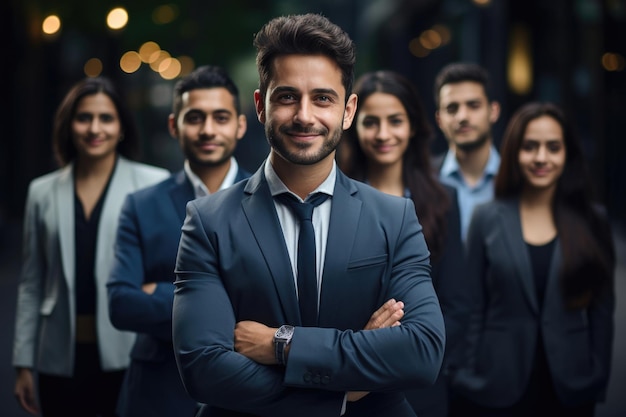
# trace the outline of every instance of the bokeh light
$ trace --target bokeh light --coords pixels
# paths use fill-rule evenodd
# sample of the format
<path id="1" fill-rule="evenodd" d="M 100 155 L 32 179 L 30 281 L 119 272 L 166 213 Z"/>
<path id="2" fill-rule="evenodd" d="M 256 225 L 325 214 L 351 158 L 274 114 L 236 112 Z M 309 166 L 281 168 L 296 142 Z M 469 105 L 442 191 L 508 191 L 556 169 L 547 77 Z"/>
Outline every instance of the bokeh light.
<path id="1" fill-rule="evenodd" d="M 123 8 L 113 8 L 108 14 L 106 20 L 108 27 L 114 30 L 119 30 L 126 26 L 128 22 L 128 15 L 127 11 Z"/>

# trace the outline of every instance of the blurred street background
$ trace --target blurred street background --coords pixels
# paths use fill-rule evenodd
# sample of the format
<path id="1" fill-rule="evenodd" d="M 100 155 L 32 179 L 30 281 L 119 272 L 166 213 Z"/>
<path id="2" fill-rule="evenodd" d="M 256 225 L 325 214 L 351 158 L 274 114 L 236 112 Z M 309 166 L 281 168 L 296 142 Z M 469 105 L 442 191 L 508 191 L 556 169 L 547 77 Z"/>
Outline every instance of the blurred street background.
<path id="1" fill-rule="evenodd" d="M 598 196 L 606 206 L 613 223 L 619 264 L 616 277 L 617 301 L 614 364 L 607 403 L 598 408 L 597 417 L 626 417 L 626 142 L 622 125 L 626 108 L 626 0 L 233 0 L 226 2 L 199 0 L 102 0 L 94 3 L 82 0 L 6 0 L 0 6 L 0 38 L 5 39 L 0 67 L 4 105 L 0 117 L 2 132 L 0 140 L 0 417 L 24 417 L 13 397 L 14 372 L 10 365 L 17 278 L 20 268 L 21 223 L 28 184 L 34 178 L 55 169 L 51 145 L 51 128 L 55 110 L 70 85 L 86 75 L 107 75 L 126 90 L 142 131 L 144 161 L 176 171 L 183 165 L 177 142 L 168 135 L 167 118 L 171 108 L 171 91 L 177 79 L 199 65 L 214 64 L 226 67 L 240 87 L 243 107 L 248 117 L 248 132 L 237 148 L 237 158 L 246 169 L 254 172 L 269 151 L 260 125 L 255 118 L 252 96 L 258 81 L 254 60 L 253 35 L 267 20 L 277 15 L 310 12 L 322 13 L 345 29 L 357 44 L 357 75 L 373 69 L 393 69 L 405 75 L 415 83 L 434 124 L 433 80 L 439 68 L 452 61 L 474 61 L 489 69 L 497 101 L 502 105 L 502 115 L 494 130 L 497 147 L 510 113 L 529 100 L 550 100 L 560 104 L 575 121 L 593 171 Z M 437 154 L 448 146 L 439 131 L 431 149 Z"/>

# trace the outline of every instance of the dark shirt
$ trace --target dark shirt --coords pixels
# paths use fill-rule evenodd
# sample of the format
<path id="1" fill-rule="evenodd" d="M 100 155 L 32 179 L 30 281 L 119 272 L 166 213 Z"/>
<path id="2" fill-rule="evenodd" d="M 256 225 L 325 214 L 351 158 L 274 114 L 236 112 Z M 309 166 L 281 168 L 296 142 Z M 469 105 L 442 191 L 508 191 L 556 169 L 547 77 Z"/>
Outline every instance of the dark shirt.
<path id="1" fill-rule="evenodd" d="M 539 305 L 542 307 L 552 258 L 556 239 L 553 239 L 549 242 L 542 245 L 534 245 L 526 243 L 529 253 L 531 261 L 535 284 Z"/>
<path id="2" fill-rule="evenodd" d="M 75 207 L 75 259 L 76 265 L 75 278 L 76 315 L 95 315 L 96 309 L 96 293 L 95 260 L 98 231 L 98 227 L 103 205 L 105 199 L 112 175 L 112 173 L 104 189 L 93 210 L 89 219 L 86 218 L 82 204 L 76 192 L 74 193 Z"/>

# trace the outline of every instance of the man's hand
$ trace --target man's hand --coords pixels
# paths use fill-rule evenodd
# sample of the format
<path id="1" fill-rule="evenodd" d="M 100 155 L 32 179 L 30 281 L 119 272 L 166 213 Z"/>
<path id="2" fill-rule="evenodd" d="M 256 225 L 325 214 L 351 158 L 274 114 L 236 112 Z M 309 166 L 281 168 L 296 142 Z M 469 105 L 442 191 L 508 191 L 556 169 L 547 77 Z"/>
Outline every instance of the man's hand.
<path id="1" fill-rule="evenodd" d="M 401 325 L 400 320 L 404 314 L 404 306 L 403 302 L 391 299 L 386 302 L 376 311 L 372 315 L 363 330 L 371 330 L 389 327 L 395 327 Z M 346 400 L 349 402 L 354 402 L 359 400 L 369 394 L 369 392 L 363 391 L 351 391 L 346 393 Z"/>
<path id="2" fill-rule="evenodd" d="M 18 368 L 17 371 L 14 394 L 21 407 L 27 412 L 33 415 L 37 415 L 39 412 L 36 399 L 35 386 L 32 371 L 27 368 Z"/>
<path id="3" fill-rule="evenodd" d="M 155 292 L 157 285 L 157 283 L 155 282 L 150 282 L 148 283 L 144 283 L 142 286 L 142 291 L 147 294 L 150 295 L 151 295 Z"/>
<path id="4" fill-rule="evenodd" d="M 391 327 L 395 327 L 401 325 L 400 320 L 404 314 L 404 306 L 403 302 L 390 299 L 382 305 L 378 310 L 374 312 L 365 326 L 363 330 L 370 330 Z"/>
<path id="5" fill-rule="evenodd" d="M 236 324 L 234 332 L 234 346 L 236 351 L 260 364 L 269 365 L 277 364 L 274 348 L 273 337 L 278 328 L 271 328 L 260 323 L 252 321 L 241 321 Z"/>

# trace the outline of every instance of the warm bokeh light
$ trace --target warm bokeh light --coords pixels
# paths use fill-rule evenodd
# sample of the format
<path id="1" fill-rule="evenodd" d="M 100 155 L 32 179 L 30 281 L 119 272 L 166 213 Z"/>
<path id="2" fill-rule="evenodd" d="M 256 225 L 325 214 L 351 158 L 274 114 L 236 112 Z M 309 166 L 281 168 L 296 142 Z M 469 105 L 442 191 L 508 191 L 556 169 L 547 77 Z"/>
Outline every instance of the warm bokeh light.
<path id="1" fill-rule="evenodd" d="M 159 67 L 162 61 L 166 59 L 166 58 L 170 58 L 172 56 L 166 51 L 162 50 L 154 52 L 150 57 L 149 62 L 149 64 L 151 69 L 156 72 L 159 72 Z"/>
<path id="2" fill-rule="evenodd" d="M 145 63 L 150 63 L 150 57 L 156 52 L 160 51 L 160 47 L 157 43 L 152 41 L 148 41 L 141 45 L 138 51 L 142 61 Z"/>
<path id="3" fill-rule="evenodd" d="M 120 62 L 120 67 L 124 72 L 129 73 L 134 73 L 140 68 L 142 61 L 139 54 L 135 51 L 128 51 L 121 57 Z"/>
<path id="4" fill-rule="evenodd" d="M 162 78 L 169 80 L 173 79 L 179 76 L 181 71 L 181 65 L 178 59 L 174 58 L 167 58 L 162 60 L 158 67 L 158 71 Z"/>
<path id="5" fill-rule="evenodd" d="M 102 72 L 103 69 L 103 65 L 100 59 L 96 58 L 90 58 L 85 64 L 83 69 L 86 76 L 91 77 L 95 77 L 99 76 Z"/>
<path id="6" fill-rule="evenodd" d="M 601 60 L 603 68 L 607 71 L 624 71 L 626 64 L 624 56 L 623 56 L 618 53 L 607 52 L 602 55 L 602 60 Z"/>
<path id="7" fill-rule="evenodd" d="M 441 39 L 441 44 L 443 45 L 447 45 L 451 40 L 451 34 L 450 30 L 447 26 L 439 24 L 435 25 L 433 25 L 432 30 L 433 30 L 438 33 Z"/>
<path id="8" fill-rule="evenodd" d="M 420 38 L 413 38 L 409 43 L 409 50 L 411 54 L 419 58 L 422 58 L 428 56 L 431 50 L 425 49 L 420 40 Z"/>
<path id="9" fill-rule="evenodd" d="M 61 22 L 60 18 L 56 15 L 50 15 L 44 19 L 42 25 L 42 29 L 43 33 L 47 35 L 51 35 L 55 34 L 59 32 L 61 27 Z"/>
<path id="10" fill-rule="evenodd" d="M 518 95 L 526 95 L 531 91 L 533 82 L 532 66 L 533 66 L 529 32 L 527 28 L 517 24 L 512 30 L 511 33 L 507 66 L 507 80 L 511 90 Z"/>
<path id="11" fill-rule="evenodd" d="M 483 7 L 487 6 L 491 4 L 491 0 L 472 0 L 472 1 L 476 6 Z"/>
<path id="12" fill-rule="evenodd" d="M 154 23 L 159 24 L 165 24 L 169 23 L 173 21 L 177 18 L 178 14 L 178 9 L 176 5 L 172 4 L 165 4 L 167 5 L 162 5 L 158 7 L 153 11 L 152 15 L 152 19 Z"/>
<path id="13" fill-rule="evenodd" d="M 178 59 L 181 65 L 181 71 L 180 75 L 183 76 L 187 75 L 192 72 L 195 68 L 195 61 L 189 56 L 179 56 Z"/>
<path id="14" fill-rule="evenodd" d="M 108 27 L 112 29 L 117 30 L 121 29 L 127 25 L 128 21 L 128 14 L 126 10 L 122 8 L 114 8 L 108 13 L 106 21 Z"/>
<path id="15" fill-rule="evenodd" d="M 421 44 L 425 49 L 432 50 L 438 48 L 442 43 L 442 39 L 439 33 L 434 30 L 430 29 L 423 32 L 422 33 L 419 38 Z"/>

